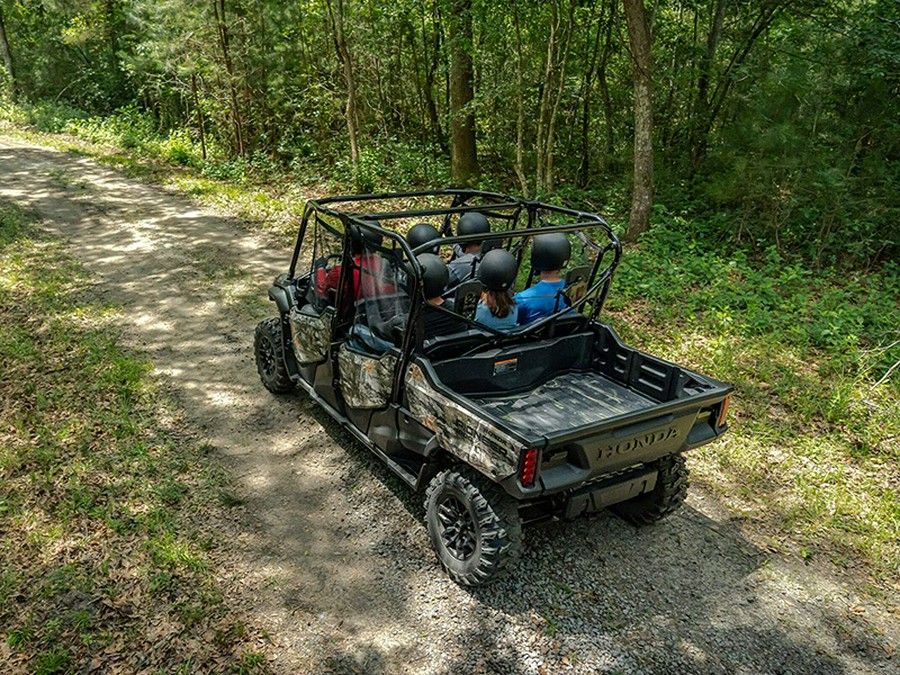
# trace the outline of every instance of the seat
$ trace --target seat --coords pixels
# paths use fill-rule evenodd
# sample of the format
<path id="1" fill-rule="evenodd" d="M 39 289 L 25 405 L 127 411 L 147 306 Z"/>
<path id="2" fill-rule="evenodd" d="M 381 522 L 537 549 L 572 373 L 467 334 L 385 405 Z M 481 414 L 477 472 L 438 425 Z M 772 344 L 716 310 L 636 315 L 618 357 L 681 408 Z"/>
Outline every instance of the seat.
<path id="1" fill-rule="evenodd" d="M 471 279 L 462 283 L 456 287 L 456 297 L 454 305 L 454 310 L 459 314 L 470 319 L 474 319 L 475 313 L 483 291 L 483 287 L 481 281 L 477 279 Z"/>
<path id="2" fill-rule="evenodd" d="M 493 335 L 487 331 L 477 328 L 470 329 L 456 333 L 434 337 L 424 342 L 422 352 L 433 362 L 460 355 L 490 341 Z"/>
<path id="3" fill-rule="evenodd" d="M 591 266 L 581 266 L 569 270 L 566 275 L 565 280 L 565 284 L 562 292 L 570 306 L 582 299 L 586 294 L 591 273 Z"/>

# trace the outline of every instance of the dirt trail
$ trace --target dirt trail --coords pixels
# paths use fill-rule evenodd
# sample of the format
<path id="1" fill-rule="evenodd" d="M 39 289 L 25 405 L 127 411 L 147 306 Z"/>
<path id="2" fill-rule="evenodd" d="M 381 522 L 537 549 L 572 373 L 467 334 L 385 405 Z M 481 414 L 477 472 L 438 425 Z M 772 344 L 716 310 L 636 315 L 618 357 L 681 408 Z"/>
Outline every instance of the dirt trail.
<path id="1" fill-rule="evenodd" d="M 280 672 L 531 672 L 900 673 L 900 664 L 888 654 L 899 638 L 898 619 L 861 599 L 821 569 L 770 557 L 745 538 L 711 499 L 695 490 L 687 507 L 661 525 L 638 531 L 610 516 L 530 530 L 519 575 L 485 590 L 465 591 L 446 579 L 431 553 L 421 518 L 420 502 L 302 396 L 272 397 L 259 384 L 252 356 L 253 326 L 273 311 L 264 290 L 289 261 L 289 251 L 177 196 L 126 178 L 95 163 L 0 136 L 0 197 L 37 211 L 49 231 L 69 242 L 70 251 L 99 279 L 95 291 L 129 313 L 124 339 L 134 348 L 147 354 L 191 421 L 237 479 L 246 503 L 240 527 L 228 526 L 223 563 L 236 581 L 229 602 L 239 603 L 272 638 L 273 667 Z"/>

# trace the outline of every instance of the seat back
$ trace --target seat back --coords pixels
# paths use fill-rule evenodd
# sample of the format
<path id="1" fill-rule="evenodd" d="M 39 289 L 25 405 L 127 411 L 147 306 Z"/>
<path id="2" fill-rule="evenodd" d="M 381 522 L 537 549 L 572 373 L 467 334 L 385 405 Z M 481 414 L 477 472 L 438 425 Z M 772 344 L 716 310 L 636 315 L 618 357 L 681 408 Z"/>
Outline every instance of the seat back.
<path id="1" fill-rule="evenodd" d="M 454 308 L 456 312 L 468 318 L 473 319 L 483 291 L 483 287 L 480 280 L 476 279 L 470 279 L 457 286 Z"/>
<path id="2" fill-rule="evenodd" d="M 566 275 L 565 280 L 565 284 L 562 292 L 569 306 L 582 299 L 586 294 L 591 273 L 591 266 L 581 266 L 569 270 Z"/>

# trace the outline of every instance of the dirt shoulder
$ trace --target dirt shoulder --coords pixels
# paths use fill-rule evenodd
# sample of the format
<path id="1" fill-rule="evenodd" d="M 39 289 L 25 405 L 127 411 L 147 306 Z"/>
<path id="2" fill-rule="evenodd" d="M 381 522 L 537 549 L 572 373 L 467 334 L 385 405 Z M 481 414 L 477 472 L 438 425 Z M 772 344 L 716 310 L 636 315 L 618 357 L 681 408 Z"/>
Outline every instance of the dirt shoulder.
<path id="1" fill-rule="evenodd" d="M 283 672 L 530 672 L 865 673 L 896 672 L 900 617 L 874 601 L 859 597 L 827 569 L 767 554 L 746 537 L 712 497 L 695 490 L 682 512 L 657 526 L 638 531 L 609 515 L 528 531 L 525 555 L 517 575 L 485 590 L 466 591 L 444 577 L 427 543 L 419 497 L 411 494 L 302 396 L 272 397 L 259 384 L 251 352 L 254 324 L 272 313 L 264 290 L 289 259 L 289 252 L 275 242 L 169 192 L 128 179 L 94 163 L 0 135 L 0 196 L 39 213 L 47 230 L 67 241 L 69 251 L 99 279 L 96 291 L 131 317 L 123 332 L 128 346 L 151 359 L 162 383 L 177 398 L 194 432 L 209 445 L 240 486 L 238 517 L 214 534 L 221 568 L 231 570 L 226 601 L 243 608 L 269 637 L 271 668 Z"/>

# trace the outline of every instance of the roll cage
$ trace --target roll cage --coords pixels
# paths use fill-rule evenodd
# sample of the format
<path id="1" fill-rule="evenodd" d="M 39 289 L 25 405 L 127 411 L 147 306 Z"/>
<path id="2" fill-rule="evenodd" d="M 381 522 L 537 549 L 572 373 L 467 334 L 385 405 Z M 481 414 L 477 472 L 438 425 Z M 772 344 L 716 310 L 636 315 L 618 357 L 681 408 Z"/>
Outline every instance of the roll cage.
<path id="1" fill-rule="evenodd" d="M 599 215 L 492 192 L 463 189 L 442 189 L 438 190 L 329 197 L 307 202 L 294 250 L 288 275 L 289 282 L 294 280 L 310 222 L 315 218 L 335 235 L 343 237 L 342 262 L 346 271 L 353 267 L 348 234 L 350 225 L 381 236 L 382 240 L 392 244 L 390 249 L 385 245 L 376 247 L 384 253 L 401 251 L 406 260 L 405 267 L 410 272 L 408 288 L 411 309 L 403 335 L 401 350 L 407 356 L 415 347 L 422 348 L 421 331 L 414 330 L 425 301 L 422 292 L 422 269 L 415 257 L 433 248 L 433 241 L 412 249 L 400 233 L 383 226 L 391 222 L 402 223 L 417 219 L 443 216 L 439 246 L 460 246 L 474 242 L 497 242 L 516 256 L 521 273 L 528 241 L 533 235 L 555 232 L 573 235 L 581 244 L 590 270 L 583 292 L 573 301 L 562 302 L 554 314 L 505 332 L 485 326 L 445 305 L 435 307 L 484 334 L 479 346 L 500 347 L 514 343 L 553 336 L 558 322 L 565 317 L 567 322 L 573 317 L 585 325 L 596 318 L 602 308 L 622 252 L 620 241 L 604 218 Z M 492 230 L 489 234 L 452 235 L 453 218 L 472 211 L 481 212 L 493 222 Z M 425 202 L 425 208 L 394 208 L 397 202 Z M 336 306 L 340 307 L 347 286 L 343 278 L 338 288 Z M 530 287 L 535 275 L 529 260 L 526 287 Z M 606 239 L 598 243 L 587 234 L 600 231 Z M 450 199 L 450 206 L 431 205 L 442 199 Z M 335 227 L 337 221 L 342 225 L 342 232 Z M 337 327 L 345 323 L 339 316 Z"/>

